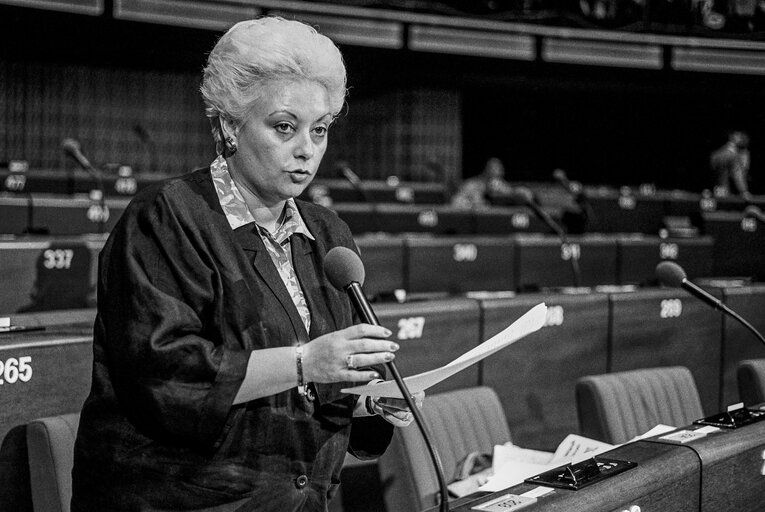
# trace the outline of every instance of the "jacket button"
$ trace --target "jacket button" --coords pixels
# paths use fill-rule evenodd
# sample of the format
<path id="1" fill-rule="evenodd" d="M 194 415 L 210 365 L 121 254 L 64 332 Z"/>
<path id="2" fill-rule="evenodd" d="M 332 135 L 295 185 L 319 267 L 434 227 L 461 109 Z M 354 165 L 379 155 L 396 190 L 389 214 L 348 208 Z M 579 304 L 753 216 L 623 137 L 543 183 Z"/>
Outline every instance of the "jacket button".
<path id="1" fill-rule="evenodd" d="M 302 489 L 308 484 L 309 480 L 307 476 L 305 475 L 299 475 L 295 480 L 295 485 L 297 489 Z"/>

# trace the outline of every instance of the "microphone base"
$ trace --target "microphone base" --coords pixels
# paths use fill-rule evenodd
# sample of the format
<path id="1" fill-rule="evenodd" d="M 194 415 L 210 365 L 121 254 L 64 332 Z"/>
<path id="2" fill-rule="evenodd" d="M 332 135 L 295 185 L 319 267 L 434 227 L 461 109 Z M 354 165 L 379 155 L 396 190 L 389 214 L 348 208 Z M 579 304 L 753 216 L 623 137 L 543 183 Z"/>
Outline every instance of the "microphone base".
<path id="1" fill-rule="evenodd" d="M 757 409 L 742 408 L 734 411 L 719 413 L 693 422 L 694 424 L 715 426 L 719 428 L 734 429 L 739 428 L 754 423 L 765 420 L 765 411 Z"/>

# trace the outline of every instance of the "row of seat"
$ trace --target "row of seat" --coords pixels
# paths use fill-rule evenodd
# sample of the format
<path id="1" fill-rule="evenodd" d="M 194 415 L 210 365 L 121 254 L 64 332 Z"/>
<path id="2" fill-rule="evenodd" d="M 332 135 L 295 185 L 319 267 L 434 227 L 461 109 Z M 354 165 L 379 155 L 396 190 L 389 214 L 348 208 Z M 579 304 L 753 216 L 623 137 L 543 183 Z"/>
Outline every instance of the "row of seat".
<path id="1" fill-rule="evenodd" d="M 582 377 L 576 383 L 577 411 L 581 435 L 615 445 L 626 443 L 659 424 L 682 427 L 704 417 L 695 381 L 690 371 L 682 366 L 641 369 Z M 450 481 L 457 473 L 458 466 L 471 454 L 491 454 L 494 446 L 514 441 L 511 430 L 507 428 L 507 417 L 495 390 L 488 387 L 474 387 L 433 395 L 424 404 L 422 414 L 430 428 L 434 446 L 440 457 L 445 477 Z M 387 510 L 421 510 L 435 506 L 439 487 L 420 432 L 414 429 L 398 429 L 388 450 L 379 460 L 380 476 Z M 747 404 L 760 404 L 765 401 L 765 359 L 745 360 L 738 366 L 739 386 Z"/>
<path id="2" fill-rule="evenodd" d="M 765 246 L 765 230 L 746 231 L 727 228 L 721 222 L 717 242 L 711 237 L 665 239 L 643 235 L 592 235 L 572 236 L 564 246 L 557 237 L 522 234 L 507 236 L 423 236 L 409 235 L 387 236 L 372 235 L 355 237 L 366 269 L 365 291 L 371 297 L 385 298 L 402 289 L 410 294 L 438 293 L 455 294 L 478 291 L 526 291 L 557 287 L 652 284 L 655 268 L 660 261 L 670 260 L 679 263 L 691 278 L 729 277 L 734 276 L 757 280 L 765 280 L 765 260 L 761 256 Z M 0 240 L 0 276 L 7 285 L 0 292 L 0 313 L 93 307 L 95 302 L 97 255 L 105 242 L 105 235 L 66 237 L 10 237 Z M 571 259 L 576 258 L 576 270 Z"/>
<path id="3" fill-rule="evenodd" d="M 333 203 L 330 207 L 347 222 L 355 234 L 371 232 L 420 232 L 444 234 L 499 234 L 524 232 L 550 233 L 553 229 L 524 205 L 497 206 L 473 209 L 458 208 L 443 204 L 430 205 L 389 202 L 372 203 L 355 201 Z M 573 233 L 633 233 L 657 234 L 666 226 L 668 217 L 685 217 L 698 228 L 705 229 L 705 216 L 719 212 L 741 212 L 746 205 L 742 200 L 706 198 L 686 193 L 656 194 L 648 196 L 625 196 L 609 189 L 593 193 L 589 200 L 589 215 L 586 221 L 570 212 L 566 202 L 550 203 L 543 208 L 550 218 Z M 65 195 L 61 194 L 25 194 L 4 192 L 0 194 L 0 233 L 18 234 L 30 230 L 46 230 L 53 234 L 77 234 L 109 231 L 129 202 L 130 195 L 107 195 L 102 205 L 99 191 L 91 198 L 86 194 Z"/>
<path id="4" fill-rule="evenodd" d="M 632 292 L 575 294 L 557 293 L 527 293 L 511 297 L 455 298 L 403 303 L 381 303 L 374 306 L 381 323 L 392 331 L 401 348 L 396 359 L 402 375 L 412 375 L 443 366 L 500 331 L 541 301 L 548 305 L 546 327 L 438 384 L 431 393 L 485 384 L 497 389 L 516 436 L 526 445 L 542 449 L 556 446 L 566 434 L 577 429 L 572 392 L 574 382 L 584 375 L 619 371 L 658 365 L 687 365 L 698 382 L 704 410 L 713 411 L 739 400 L 735 382 L 735 366 L 742 360 L 762 356 L 763 348 L 747 330 L 709 309 L 707 305 L 675 289 L 645 289 Z M 82 403 L 89 385 L 90 333 L 49 330 L 29 339 L 29 345 L 22 349 L 7 335 L 3 335 L 12 345 L 0 345 L 0 359 L 32 357 L 35 377 L 23 386 L 4 386 L 2 400 L 29 402 L 29 407 L 0 409 L 0 437 L 31 413 L 60 412 L 49 408 Z M 757 328 L 765 332 L 765 285 L 717 289 L 712 291 Z M 68 387 L 57 386 L 62 361 L 67 361 Z M 24 325 L 27 315 L 11 315 L 11 322 Z M 92 328 L 92 319 L 84 325 Z"/>
<path id="5" fill-rule="evenodd" d="M 577 381 L 584 376 L 654 366 L 684 365 L 689 368 L 697 384 L 704 413 L 711 413 L 739 400 L 736 382 L 736 367 L 741 360 L 761 357 L 764 350 L 748 331 L 676 289 L 645 289 L 632 292 L 575 294 L 549 293 L 478 299 L 456 298 L 399 304 L 383 303 L 374 306 L 382 324 L 392 330 L 401 348 L 396 357 L 402 375 L 416 374 L 447 363 L 498 332 L 540 301 L 548 305 L 546 327 L 428 390 L 430 394 L 483 385 L 496 389 L 515 441 L 521 446 L 550 450 L 569 433 L 579 430 L 573 391 Z M 0 361 L 28 361 L 33 370 L 29 382 L 6 383 L 0 396 L 0 436 L 13 447 L 14 427 L 39 417 L 79 410 L 89 387 L 90 373 L 92 309 L 83 313 L 71 312 L 69 316 L 78 317 L 85 328 L 66 327 L 3 337 L 7 343 L 0 344 Z M 765 330 L 765 286 L 723 288 L 714 292 L 758 329 Z M 35 317 L 26 314 L 11 316 L 12 324 L 35 324 Z M 1 477 L 13 487 L 14 479 L 5 474 Z M 14 467 L 0 459 L 0 467 Z"/>
<path id="6" fill-rule="evenodd" d="M 683 427 L 704 416 L 695 382 L 688 368 L 679 366 L 643 369 L 583 377 L 576 382 L 577 410 L 581 435 L 612 444 L 623 444 L 659 424 Z M 470 454 L 491 454 L 494 446 L 513 442 L 505 412 L 498 396 L 492 388 L 483 386 L 460 389 L 431 396 L 425 401 L 421 413 L 429 428 L 434 448 L 439 455 L 444 477 L 451 481 L 458 472 L 457 468 Z M 35 512 L 68 512 L 72 493 L 71 478 L 74 445 L 79 417 L 78 412 L 64 415 L 36 419 L 28 424 L 26 433 L 32 500 Z M 390 447 L 378 462 L 380 482 L 346 481 L 347 489 L 363 488 L 367 491 L 376 484 L 382 489 L 386 510 L 423 510 L 436 504 L 439 486 L 420 431 L 414 427 L 395 430 Z M 759 404 L 765 400 L 765 359 L 743 361 L 738 367 L 739 387 L 748 404 Z M 344 503 L 334 503 L 333 510 L 354 510 L 347 496 Z M 345 476 L 353 477 L 353 472 L 346 471 Z M 339 500 L 346 494 L 342 488 Z"/>

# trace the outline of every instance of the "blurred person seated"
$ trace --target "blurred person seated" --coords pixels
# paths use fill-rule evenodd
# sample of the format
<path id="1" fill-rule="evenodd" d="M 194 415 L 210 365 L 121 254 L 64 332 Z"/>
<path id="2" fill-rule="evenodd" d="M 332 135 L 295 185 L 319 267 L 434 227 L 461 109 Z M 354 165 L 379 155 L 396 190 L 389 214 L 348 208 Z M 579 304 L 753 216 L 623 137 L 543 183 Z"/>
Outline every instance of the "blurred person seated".
<path id="1" fill-rule="evenodd" d="M 451 202 L 453 206 L 461 208 L 468 208 L 483 207 L 498 203 L 507 204 L 507 198 L 513 194 L 513 187 L 505 179 L 505 168 L 500 158 L 490 157 L 487 161 L 481 174 L 463 181 L 452 198 Z"/>
<path id="2" fill-rule="evenodd" d="M 737 130 L 729 133 L 727 142 L 722 146 L 711 153 L 710 158 L 710 167 L 715 177 L 715 196 L 724 197 L 732 193 L 737 194 L 746 201 L 751 201 L 751 195 L 748 188 L 750 160 L 750 154 L 748 149 L 749 137 L 745 132 Z"/>

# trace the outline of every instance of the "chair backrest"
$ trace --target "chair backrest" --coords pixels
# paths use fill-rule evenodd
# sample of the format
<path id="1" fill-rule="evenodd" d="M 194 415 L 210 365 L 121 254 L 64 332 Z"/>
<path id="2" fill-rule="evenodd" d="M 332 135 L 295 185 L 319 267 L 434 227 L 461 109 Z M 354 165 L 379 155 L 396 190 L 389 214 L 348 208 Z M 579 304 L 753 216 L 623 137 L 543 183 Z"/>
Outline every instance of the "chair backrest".
<path id="1" fill-rule="evenodd" d="M 576 382 L 576 397 L 580 431 L 582 435 L 614 444 L 624 443 L 661 423 L 673 426 L 685 426 L 704 416 L 697 388 L 692 375 L 686 367 L 671 367 L 653 368 L 582 377 Z"/>
<path id="2" fill-rule="evenodd" d="M 80 416 L 78 412 L 64 415 L 37 419 L 27 424 L 27 434 L 28 456 L 33 506 L 35 512 L 69 512 L 72 493 L 72 476 L 74 445 Z"/>
<path id="3" fill-rule="evenodd" d="M 473 387 L 426 397 L 421 411 L 433 439 L 434 446 L 441 459 L 447 483 L 453 479 L 458 464 L 471 452 L 491 453 L 495 444 L 503 444 L 511 440 L 509 430 L 503 408 L 494 390 L 487 387 Z M 378 463 L 387 510 L 414 511 L 436 506 L 439 486 L 429 453 L 416 424 L 412 424 L 405 428 L 397 428 L 390 446 Z"/>
<path id="4" fill-rule="evenodd" d="M 747 407 L 765 402 L 765 359 L 751 359 L 740 361 L 737 370 L 737 379 L 740 399 Z"/>

